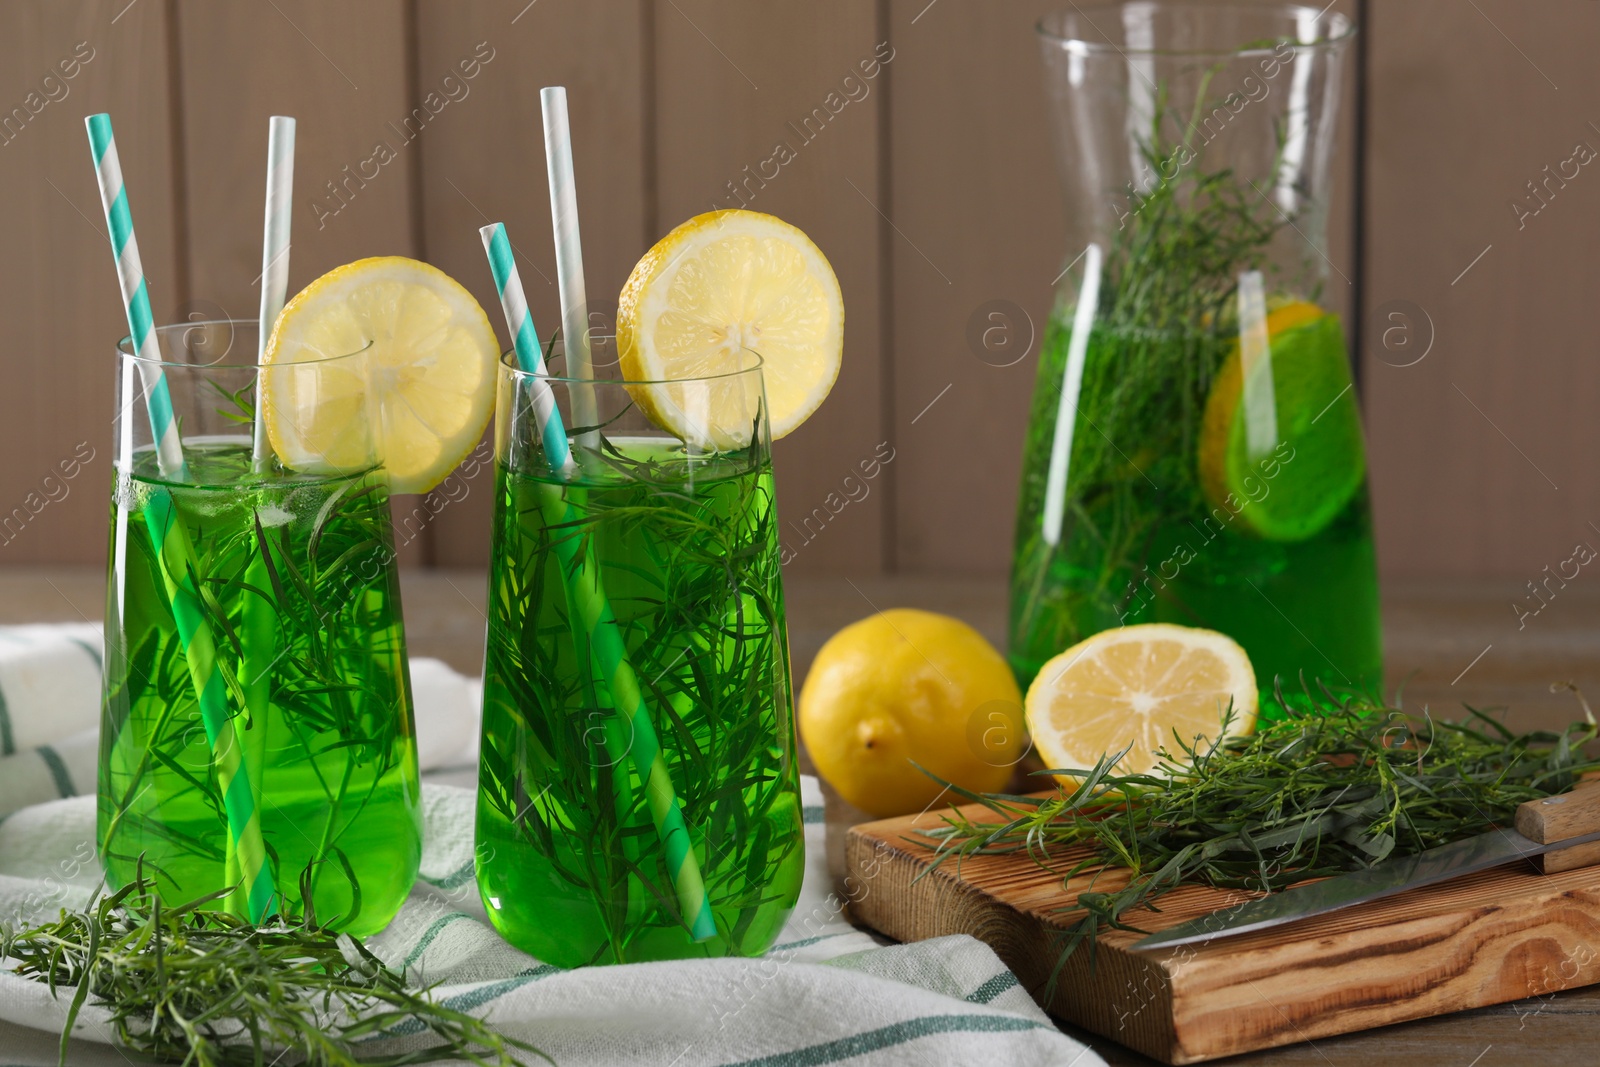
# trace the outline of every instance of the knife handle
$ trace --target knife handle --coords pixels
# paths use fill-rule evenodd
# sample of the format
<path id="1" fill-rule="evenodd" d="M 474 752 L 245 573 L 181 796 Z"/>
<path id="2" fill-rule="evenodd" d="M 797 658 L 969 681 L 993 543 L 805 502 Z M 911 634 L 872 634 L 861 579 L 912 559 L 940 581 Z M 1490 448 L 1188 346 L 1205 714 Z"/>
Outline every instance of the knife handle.
<path id="1" fill-rule="evenodd" d="M 1567 793 L 1523 803 L 1515 811 L 1515 829 L 1530 840 L 1543 844 L 1556 842 L 1600 831 L 1600 782 L 1584 781 Z M 1557 873 L 1600 863 L 1600 841 L 1543 854 L 1535 860 L 1542 873 Z"/>

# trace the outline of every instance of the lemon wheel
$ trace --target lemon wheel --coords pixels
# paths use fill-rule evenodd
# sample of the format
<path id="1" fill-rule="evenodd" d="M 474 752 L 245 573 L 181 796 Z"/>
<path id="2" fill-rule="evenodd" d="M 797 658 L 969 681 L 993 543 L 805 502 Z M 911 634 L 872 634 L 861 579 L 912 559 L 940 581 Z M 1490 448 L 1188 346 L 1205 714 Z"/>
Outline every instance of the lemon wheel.
<path id="1" fill-rule="evenodd" d="M 673 384 L 673 380 L 734 373 L 762 363 L 771 437 L 778 440 L 796 428 L 819 407 L 836 381 L 841 363 L 844 311 L 839 284 L 825 256 L 801 230 L 771 215 L 735 209 L 704 213 L 676 227 L 639 260 L 620 295 L 617 325 L 618 353 L 622 371 L 631 382 L 629 393 L 654 423 L 693 445 L 719 451 L 748 445 L 751 429 L 743 423 L 750 404 L 742 392 L 708 388 L 690 400 L 686 387 Z"/>
<path id="2" fill-rule="evenodd" d="M 339 267 L 311 283 L 285 306 L 272 331 L 263 359 L 261 400 L 268 439 L 282 463 L 297 470 L 324 471 L 358 467 L 368 455 L 384 465 L 395 493 L 422 493 L 439 484 L 477 444 L 492 413 L 498 344 L 485 312 L 465 288 L 435 267 L 400 256 L 364 259 Z M 359 362 L 330 358 L 363 351 Z"/>
<path id="3" fill-rule="evenodd" d="M 1221 367 L 1209 395 L 1203 416 L 1198 459 L 1201 486 L 1214 514 L 1237 513 L 1240 530 L 1276 542 L 1298 542 L 1316 535 L 1342 513 L 1365 481 L 1366 467 L 1360 412 L 1353 389 L 1339 319 L 1314 304 L 1296 300 L 1272 310 L 1266 321 L 1271 354 L 1257 363 L 1247 378 L 1239 345 L 1235 345 Z M 1246 394 L 1258 391 L 1273 410 L 1277 446 L 1267 455 L 1250 454 Z"/>

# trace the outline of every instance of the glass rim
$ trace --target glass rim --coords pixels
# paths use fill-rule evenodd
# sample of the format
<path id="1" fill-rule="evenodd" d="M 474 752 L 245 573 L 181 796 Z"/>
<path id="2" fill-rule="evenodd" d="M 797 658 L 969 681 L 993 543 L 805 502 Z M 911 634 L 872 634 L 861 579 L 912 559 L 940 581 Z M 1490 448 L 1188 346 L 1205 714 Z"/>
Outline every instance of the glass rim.
<path id="1" fill-rule="evenodd" d="M 698 382 L 710 382 L 737 377 L 754 373 L 761 378 L 764 386 L 764 358 L 754 351 L 749 354 L 756 360 L 753 366 L 712 374 L 662 379 L 640 379 L 579 377 L 541 372 L 527 371 L 516 365 L 517 354 L 514 348 L 502 352 L 499 362 L 502 368 L 521 379 L 528 379 L 570 386 L 656 386 L 679 385 Z"/>
<path id="2" fill-rule="evenodd" d="M 133 350 L 131 334 L 122 336 L 116 343 L 118 355 L 135 363 L 179 370 L 261 370 L 271 367 L 313 367 L 353 358 L 369 351 L 375 343 L 370 339 L 360 348 L 347 353 L 286 363 L 264 363 L 260 361 L 259 346 L 251 360 L 232 363 L 221 362 L 233 351 L 231 347 L 215 360 L 209 363 L 187 362 L 161 358 L 150 359 Z M 250 327 L 259 330 L 259 319 L 209 319 L 152 326 L 152 332 L 159 334 L 177 330 L 195 329 L 213 326 Z"/>
<path id="3" fill-rule="evenodd" d="M 1359 31 L 1355 20 L 1343 13 L 1298 3 L 1255 3 L 1238 0 L 1185 0 L 1181 3 L 1167 0 L 1111 0 L 1104 2 L 1058 10 L 1041 17 L 1035 25 L 1035 32 L 1043 41 L 1079 55 L 1115 53 L 1120 56 L 1190 58 L 1250 58 L 1277 54 L 1277 49 L 1286 43 L 1295 51 L 1315 52 L 1332 50 L 1346 44 Z M 1094 41 L 1058 32 L 1047 25 L 1048 20 L 1076 13 L 1093 25 L 1090 13 L 1109 13 L 1121 11 L 1135 2 L 1142 6 L 1189 10 L 1229 10 L 1290 15 L 1310 13 L 1328 21 L 1332 35 L 1309 42 L 1298 42 L 1283 38 L 1276 40 L 1273 47 L 1257 46 L 1230 49 L 1216 48 L 1137 48 L 1123 46 L 1109 40 Z"/>

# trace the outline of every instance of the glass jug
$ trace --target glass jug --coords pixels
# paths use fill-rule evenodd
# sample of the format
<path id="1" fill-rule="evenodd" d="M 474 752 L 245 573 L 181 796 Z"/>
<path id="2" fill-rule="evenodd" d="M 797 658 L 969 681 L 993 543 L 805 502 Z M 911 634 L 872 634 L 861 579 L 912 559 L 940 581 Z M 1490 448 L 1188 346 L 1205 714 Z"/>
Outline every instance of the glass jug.
<path id="1" fill-rule="evenodd" d="M 1379 612 L 1363 432 L 1340 319 L 1330 308 L 1326 229 L 1342 64 L 1354 27 L 1344 15 L 1284 4 L 1137 1 L 1049 15 L 1038 27 L 1067 206 L 1069 240 L 1060 292 L 1044 337 L 1027 436 L 1011 581 L 1010 657 L 1021 684 L 1028 685 L 1045 660 L 1095 632 L 1127 623 L 1170 622 L 1221 630 L 1241 642 L 1254 664 L 1266 712 L 1277 685 L 1291 703 L 1320 688 L 1375 690 L 1381 683 Z"/>

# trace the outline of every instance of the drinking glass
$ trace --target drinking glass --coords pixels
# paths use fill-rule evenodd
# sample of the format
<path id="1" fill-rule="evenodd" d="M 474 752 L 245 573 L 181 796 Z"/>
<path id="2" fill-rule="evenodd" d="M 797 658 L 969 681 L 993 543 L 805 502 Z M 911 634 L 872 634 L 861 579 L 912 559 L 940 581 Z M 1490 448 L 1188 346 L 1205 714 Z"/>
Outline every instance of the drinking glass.
<path id="1" fill-rule="evenodd" d="M 477 881 L 491 921 L 507 939 L 547 962 L 567 966 L 701 956 L 758 955 L 772 944 L 798 896 L 803 863 L 803 833 L 769 435 L 760 366 L 723 375 L 661 383 L 579 380 L 523 372 L 508 352 L 498 375 L 496 482 L 477 828 Z M 632 393 L 642 392 L 704 429 L 688 444 L 645 419 Z M 544 412 L 552 395 L 570 436 L 571 463 L 554 468 L 543 444 Z M 689 870 L 699 880 L 710 915 L 697 930 L 700 901 L 683 878 Z M 572 402 L 584 397 L 596 414 L 593 422 L 575 422 Z"/>
<path id="2" fill-rule="evenodd" d="M 269 450 L 263 463 L 252 461 L 252 412 L 262 396 L 288 398 L 336 382 L 367 382 L 366 352 L 288 366 L 259 366 L 257 323 L 219 321 L 157 327 L 160 364 L 182 441 L 183 470 L 159 464 L 142 383 L 149 369 L 124 338 L 118 349 L 117 459 L 112 501 L 98 801 L 99 850 L 111 885 L 128 884 L 141 869 L 171 904 L 228 889 L 212 906 L 260 918 L 260 902 L 247 901 L 258 867 L 270 878 L 271 910 L 364 935 L 383 928 L 400 908 L 419 868 L 421 833 L 418 770 L 387 484 L 365 428 L 372 413 L 354 412 L 338 463 L 323 457 L 300 469 L 286 468 Z M 294 413 L 286 405 L 277 433 L 295 433 Z"/>
<path id="3" fill-rule="evenodd" d="M 1143 1 L 1071 8 L 1038 25 L 1070 227 L 1061 292 L 1045 333 L 1026 442 L 1011 584 L 1010 657 L 1024 686 L 1047 659 L 1097 631 L 1133 622 L 1174 622 L 1219 630 L 1239 640 L 1252 659 L 1264 704 L 1279 683 L 1291 702 L 1318 687 L 1373 689 L 1382 682 L 1377 586 L 1362 426 L 1339 317 L 1329 309 L 1326 231 L 1343 56 L 1355 28 L 1345 16 L 1315 7 L 1269 3 Z"/>

